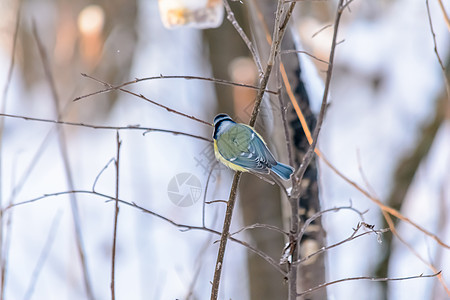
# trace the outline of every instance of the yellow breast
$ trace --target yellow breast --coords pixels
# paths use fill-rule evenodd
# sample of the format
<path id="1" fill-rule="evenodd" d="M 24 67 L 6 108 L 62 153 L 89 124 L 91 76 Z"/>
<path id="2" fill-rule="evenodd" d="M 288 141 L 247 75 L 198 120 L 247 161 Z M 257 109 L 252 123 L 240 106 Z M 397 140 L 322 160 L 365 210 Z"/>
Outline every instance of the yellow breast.
<path id="1" fill-rule="evenodd" d="M 217 159 L 223 164 L 233 170 L 243 172 L 248 172 L 248 170 L 244 169 L 244 168 L 233 163 L 225 159 L 220 153 L 218 149 L 216 140 L 214 140 L 214 152 Z"/>

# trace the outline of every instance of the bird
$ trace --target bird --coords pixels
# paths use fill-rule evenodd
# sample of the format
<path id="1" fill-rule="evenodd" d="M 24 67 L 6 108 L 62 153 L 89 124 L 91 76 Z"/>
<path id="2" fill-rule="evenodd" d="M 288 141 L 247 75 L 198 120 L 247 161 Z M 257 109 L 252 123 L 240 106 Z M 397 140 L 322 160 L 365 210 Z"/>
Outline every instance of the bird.
<path id="1" fill-rule="evenodd" d="M 256 173 L 262 175 L 267 174 L 271 176 L 275 173 L 281 180 L 289 180 L 295 169 L 291 166 L 278 162 L 268 148 L 262 137 L 251 127 L 245 124 L 237 123 L 227 114 L 221 113 L 214 118 L 214 130 L 213 134 L 214 148 L 214 152 L 217 159 L 223 164 L 235 171 Z"/>

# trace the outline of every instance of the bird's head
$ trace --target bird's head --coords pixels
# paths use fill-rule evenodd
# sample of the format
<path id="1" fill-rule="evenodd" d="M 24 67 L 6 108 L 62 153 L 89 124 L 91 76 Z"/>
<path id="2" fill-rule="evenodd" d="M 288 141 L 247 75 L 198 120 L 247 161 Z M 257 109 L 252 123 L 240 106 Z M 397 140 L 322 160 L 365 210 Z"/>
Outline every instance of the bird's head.
<path id="1" fill-rule="evenodd" d="M 223 133 L 227 131 L 235 123 L 231 118 L 229 115 L 221 113 L 221 114 L 216 115 L 214 119 L 214 131 L 213 138 L 216 139 Z"/>

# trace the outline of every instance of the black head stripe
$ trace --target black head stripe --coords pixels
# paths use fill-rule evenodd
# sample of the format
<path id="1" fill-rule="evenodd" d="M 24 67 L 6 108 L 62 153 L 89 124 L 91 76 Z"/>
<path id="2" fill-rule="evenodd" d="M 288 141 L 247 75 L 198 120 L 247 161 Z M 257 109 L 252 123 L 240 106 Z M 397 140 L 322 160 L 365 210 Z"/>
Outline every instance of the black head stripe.
<path id="1" fill-rule="evenodd" d="M 220 113 L 222 114 L 218 114 L 214 119 L 214 123 L 216 127 L 217 126 L 219 122 L 223 121 L 224 120 L 231 120 L 229 121 L 233 120 L 226 114 Z"/>

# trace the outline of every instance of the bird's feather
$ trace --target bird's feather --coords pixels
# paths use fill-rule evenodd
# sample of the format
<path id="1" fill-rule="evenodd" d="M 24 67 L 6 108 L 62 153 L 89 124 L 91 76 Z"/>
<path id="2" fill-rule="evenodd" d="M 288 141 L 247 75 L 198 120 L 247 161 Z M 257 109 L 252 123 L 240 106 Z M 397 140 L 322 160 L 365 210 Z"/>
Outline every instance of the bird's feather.
<path id="1" fill-rule="evenodd" d="M 217 143 L 218 151 L 223 158 L 227 161 L 228 166 L 234 169 L 230 164 L 236 165 L 239 167 L 249 169 L 256 172 L 266 174 L 270 172 L 270 168 L 277 163 L 272 154 L 268 149 L 261 137 L 250 127 L 242 124 L 235 124 L 225 132 L 218 138 Z"/>

